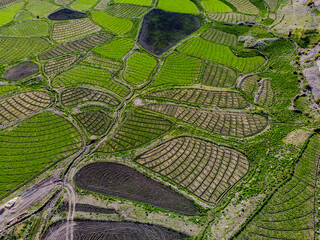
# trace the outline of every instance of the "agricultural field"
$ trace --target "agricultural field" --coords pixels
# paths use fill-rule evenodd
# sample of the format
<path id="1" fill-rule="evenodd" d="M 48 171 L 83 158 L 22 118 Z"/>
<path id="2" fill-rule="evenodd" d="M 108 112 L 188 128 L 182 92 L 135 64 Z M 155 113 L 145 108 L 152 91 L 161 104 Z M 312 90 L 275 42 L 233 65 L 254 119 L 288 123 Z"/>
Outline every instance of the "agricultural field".
<path id="1" fill-rule="evenodd" d="M 320 147 L 320 54 L 319 5 L 316 1 L 240 0 L 0 0 L 0 239 L 38 240 L 42 239 L 167 240 L 263 240 L 267 239 L 292 240 L 320 240 L 320 178 L 319 173 Z"/>

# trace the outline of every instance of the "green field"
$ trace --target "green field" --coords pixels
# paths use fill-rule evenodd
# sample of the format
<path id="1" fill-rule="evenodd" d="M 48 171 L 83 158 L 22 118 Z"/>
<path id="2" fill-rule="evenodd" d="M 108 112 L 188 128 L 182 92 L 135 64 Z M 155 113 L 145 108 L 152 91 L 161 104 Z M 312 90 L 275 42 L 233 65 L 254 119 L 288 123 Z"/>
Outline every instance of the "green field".
<path id="1" fill-rule="evenodd" d="M 48 111 L 39 114 L 18 124 L 14 129 L 6 129 L 0 132 L 0 155 L 2 160 L 0 161 L 1 179 L 0 197 L 3 197 L 23 184 L 30 180 L 50 166 L 62 160 L 78 151 L 81 146 L 81 136 L 71 123 L 59 116 Z"/>
<path id="2" fill-rule="evenodd" d="M 147 6 L 151 5 L 152 1 L 153 0 L 115 0 L 116 3 L 131 4 L 136 5 Z"/>
<path id="3" fill-rule="evenodd" d="M 218 0 L 202 0 L 201 3 L 203 6 L 206 12 L 210 13 L 227 12 L 232 12 L 232 10 L 229 6 L 222 2 Z"/>
<path id="4" fill-rule="evenodd" d="M 79 11 L 83 11 L 88 9 L 90 8 L 97 3 L 97 0 L 77 0 L 75 1 L 70 5 L 71 7 L 72 8 Z"/>
<path id="5" fill-rule="evenodd" d="M 124 79 L 129 83 L 135 85 L 139 85 L 145 82 L 149 79 L 150 75 L 156 66 L 157 62 L 154 58 L 147 54 L 143 53 L 136 53 L 128 57 L 123 75 Z"/>
<path id="6" fill-rule="evenodd" d="M 196 6 L 192 1 L 188 0 L 177 0 L 173 1 L 169 0 L 159 0 L 158 7 L 159 8 L 163 10 L 168 11 L 182 13 L 194 14 L 198 13 L 198 10 Z"/>
<path id="7" fill-rule="evenodd" d="M 100 46 L 101 47 L 96 48 L 94 52 L 99 54 L 107 58 L 113 59 L 116 60 L 120 60 L 133 48 L 134 44 L 135 43 L 131 40 L 126 38 L 116 38 L 111 41 L 107 43 Z"/>
<path id="8" fill-rule="evenodd" d="M 126 18 L 138 18 L 145 14 L 147 12 L 148 8 L 146 7 L 128 4 L 117 4 L 107 9 L 108 12 L 116 16 Z"/>
<path id="9" fill-rule="evenodd" d="M 10 22 L 14 17 L 20 10 L 23 7 L 24 3 L 22 2 L 18 2 L 18 3 L 11 5 L 8 7 L 0 9 L 0 17 L 1 15 L 0 22 L 0 26 L 2 26 Z"/>
<path id="10" fill-rule="evenodd" d="M 3 28 L 0 31 L 0 35 L 2 36 L 15 37 L 38 37 L 47 36 L 49 33 L 49 26 L 47 22 L 43 21 L 39 21 L 31 20 L 32 21 L 27 21 L 19 22 L 9 27 Z"/>
<path id="11" fill-rule="evenodd" d="M 34 0 L 30 0 L 26 6 L 26 10 L 30 11 L 32 13 L 36 16 L 43 17 L 45 17 L 59 8 L 57 5 L 52 4 L 48 1 Z"/>
<path id="12" fill-rule="evenodd" d="M 179 51 L 192 56 L 197 57 L 211 61 L 230 67 L 234 68 L 243 73 L 247 73 L 256 69 L 266 60 L 262 57 L 258 56 L 245 58 L 234 55 L 230 49 L 226 46 L 216 44 L 200 38 L 192 38 L 178 48 L 178 52 Z"/>

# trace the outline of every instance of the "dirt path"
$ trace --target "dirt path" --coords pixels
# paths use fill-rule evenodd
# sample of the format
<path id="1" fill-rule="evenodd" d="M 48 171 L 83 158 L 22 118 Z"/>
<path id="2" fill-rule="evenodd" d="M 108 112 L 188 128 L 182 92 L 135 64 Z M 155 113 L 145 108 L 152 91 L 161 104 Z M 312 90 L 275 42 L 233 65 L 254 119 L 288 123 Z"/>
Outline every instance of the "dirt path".
<path id="1" fill-rule="evenodd" d="M 76 195 L 75 190 L 72 184 L 68 182 L 66 182 L 65 185 L 65 189 L 66 189 L 68 193 L 69 205 L 69 209 L 67 217 L 66 230 L 66 236 L 67 240 L 73 240 L 73 221 L 75 213 Z"/>

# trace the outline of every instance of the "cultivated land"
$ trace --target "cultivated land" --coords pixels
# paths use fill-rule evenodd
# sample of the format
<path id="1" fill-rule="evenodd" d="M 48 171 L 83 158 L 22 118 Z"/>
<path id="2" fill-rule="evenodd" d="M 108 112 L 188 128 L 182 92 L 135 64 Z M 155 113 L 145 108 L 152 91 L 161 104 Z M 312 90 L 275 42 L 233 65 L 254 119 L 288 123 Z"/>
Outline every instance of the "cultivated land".
<path id="1" fill-rule="evenodd" d="M 235 239 L 251 240 L 281 239 L 313 240 L 320 238 L 319 160 L 320 156 L 320 100 L 318 96 L 320 56 L 319 6 L 318 1 L 254 0 L 0 0 L 0 239 L 35 239 L 176 240 L 183 239 L 206 240 Z"/>

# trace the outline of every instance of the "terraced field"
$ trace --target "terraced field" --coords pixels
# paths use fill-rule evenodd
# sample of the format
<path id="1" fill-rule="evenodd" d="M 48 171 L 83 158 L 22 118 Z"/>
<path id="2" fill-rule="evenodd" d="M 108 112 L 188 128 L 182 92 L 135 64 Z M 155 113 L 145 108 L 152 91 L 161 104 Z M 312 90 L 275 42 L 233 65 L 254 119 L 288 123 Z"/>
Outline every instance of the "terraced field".
<path id="1" fill-rule="evenodd" d="M 257 75 L 251 75 L 246 77 L 238 84 L 240 85 L 236 86 L 244 92 L 248 94 L 253 94 L 254 92 L 257 88 L 257 83 L 258 79 L 259 79 Z"/>
<path id="2" fill-rule="evenodd" d="M 66 120 L 48 111 L 46 111 L 21 122 L 13 129 L 7 129 L 0 132 L 0 158 L 1 156 L 0 166 L 1 172 L 0 197 L 4 196 L 28 181 L 32 180 L 35 176 L 43 171 L 47 168 L 62 160 L 78 151 L 81 145 L 81 138 L 79 132 Z"/>
<path id="3" fill-rule="evenodd" d="M 217 30 L 213 28 L 210 28 L 201 35 L 201 37 L 209 41 L 223 45 L 236 47 L 237 43 L 237 38 L 235 35 L 231 34 L 221 31 Z"/>
<path id="4" fill-rule="evenodd" d="M 124 38 L 117 38 L 95 49 L 95 53 L 97 53 L 107 58 L 113 59 L 116 60 L 122 60 L 123 57 L 133 48 L 134 44 L 134 43 L 132 40 Z"/>
<path id="5" fill-rule="evenodd" d="M 209 18 L 213 20 L 230 24 L 233 24 L 243 22 L 253 22 L 256 20 L 256 16 L 242 14 L 240 13 L 210 13 L 212 14 L 208 14 Z"/>
<path id="6" fill-rule="evenodd" d="M 228 12 L 232 12 L 232 9 L 226 4 L 218 0 L 202 0 L 201 3 L 204 8 L 204 10 L 208 13 L 216 13 L 221 12 L 225 13 Z"/>
<path id="7" fill-rule="evenodd" d="M 75 116 L 90 134 L 97 135 L 102 135 L 107 132 L 111 122 L 111 118 L 105 113 L 103 111 L 91 110 L 87 110 L 80 113 L 75 115 Z"/>
<path id="8" fill-rule="evenodd" d="M 147 12 L 148 8 L 141 6 L 134 5 L 128 4 L 117 4 L 107 9 L 108 12 L 116 16 L 126 18 L 138 18 L 145 14 Z"/>
<path id="9" fill-rule="evenodd" d="M 101 193 L 107 195 L 119 197 L 156 206 L 164 209 L 169 210 L 187 215 L 197 215 L 198 211 L 191 201 L 175 192 L 169 188 L 161 184 L 126 166 L 120 164 L 114 163 L 101 162 L 88 165 L 79 170 L 75 176 L 75 182 L 80 188 Z"/>
<path id="10" fill-rule="evenodd" d="M 115 131 L 112 135 L 109 136 L 99 147 L 98 151 L 105 152 L 116 152 L 131 149 L 138 146 L 146 143 L 157 138 L 171 129 L 172 123 L 168 120 L 150 115 L 134 112 L 136 113 L 128 113 L 127 115 L 121 124 Z"/>
<path id="11" fill-rule="evenodd" d="M 152 4 L 152 0 L 115 0 L 116 3 L 131 4 L 135 5 L 148 6 Z"/>
<path id="12" fill-rule="evenodd" d="M 196 126 L 211 132 L 224 135 L 230 136 L 241 137 L 245 137 L 252 136 L 260 132 L 266 127 L 268 122 L 266 118 L 260 115 L 237 112 L 234 113 L 225 111 L 214 111 L 200 110 L 179 106 L 167 104 L 149 104 L 144 106 L 144 108 L 175 118 L 187 123 L 192 124 Z"/>
<path id="13" fill-rule="evenodd" d="M 29 21 L 25 21 L 19 22 L 11 26 L 0 29 L 0 34 L 1 36 L 14 37 L 38 37 L 47 36 L 49 33 L 49 27 L 48 23 L 44 21 L 31 20 Z"/>
<path id="14" fill-rule="evenodd" d="M 253 4 L 248 0 L 228 0 L 228 2 L 235 6 L 239 12 L 247 14 L 255 15 L 259 13 L 259 9 Z"/>
<path id="15" fill-rule="evenodd" d="M 44 66 L 44 70 L 45 74 L 50 75 L 56 74 L 64 71 L 78 60 L 80 56 L 78 55 L 67 55 L 60 57 L 47 61 Z"/>
<path id="16" fill-rule="evenodd" d="M 162 90 L 164 91 L 150 93 L 147 97 L 151 97 L 162 98 L 171 100 L 175 100 L 177 102 L 193 103 L 199 105 L 204 105 L 212 107 L 227 108 L 232 108 L 239 109 L 247 107 L 247 102 L 245 98 L 236 92 L 226 91 L 212 91 L 197 89 L 190 89 L 184 88 L 180 89 L 176 88 L 177 89 Z"/>
<path id="17" fill-rule="evenodd" d="M 181 13 L 194 14 L 198 13 L 198 10 L 196 6 L 192 1 L 186 0 L 178 0 L 174 1 L 166 0 L 159 0 L 158 4 L 158 8 L 159 8 L 166 11 L 175 12 Z"/>
<path id="18" fill-rule="evenodd" d="M 145 153 L 134 161 L 162 175 L 180 185 L 203 200 L 210 202 L 216 202 L 235 184 L 248 172 L 249 167 L 249 163 L 245 155 L 232 149 L 216 145 L 199 139 L 187 137 L 182 137 L 167 142 Z"/>
<path id="19" fill-rule="evenodd" d="M 273 104 L 274 96 L 273 90 L 271 85 L 271 81 L 265 79 L 260 82 L 261 85 L 256 95 L 255 103 L 262 106 L 266 107 L 270 107 Z"/>
<path id="20" fill-rule="evenodd" d="M 31 91 L 17 94 L 1 99 L 0 100 L 0 126 L 2 126 L 23 118 L 27 116 L 48 108 L 51 104 L 53 100 L 52 96 L 47 93 L 39 91 Z"/>
<path id="21" fill-rule="evenodd" d="M 210 86 L 223 88 L 227 87 L 231 87 L 235 84 L 237 75 L 235 71 L 232 69 L 228 68 L 218 65 L 212 63 L 208 63 L 205 69 L 205 71 L 201 82 L 205 85 Z"/>
<path id="22" fill-rule="evenodd" d="M 116 61 L 100 56 L 96 55 L 91 55 L 84 59 L 82 63 L 86 63 L 96 67 L 106 68 L 112 71 L 117 71 L 121 69 L 123 63 Z"/>

